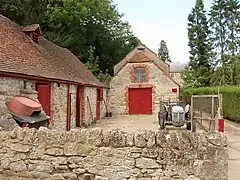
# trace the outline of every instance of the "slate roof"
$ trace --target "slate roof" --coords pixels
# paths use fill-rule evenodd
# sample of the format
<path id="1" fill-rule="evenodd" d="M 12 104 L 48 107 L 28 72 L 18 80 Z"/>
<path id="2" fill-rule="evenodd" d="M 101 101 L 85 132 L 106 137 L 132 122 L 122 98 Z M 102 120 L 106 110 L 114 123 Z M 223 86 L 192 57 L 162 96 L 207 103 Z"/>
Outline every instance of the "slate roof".
<path id="1" fill-rule="evenodd" d="M 34 43 L 23 31 L 23 28 L 19 26 L 4 16 L 0 15 L 0 38 L 1 42 L 0 47 L 0 71 L 5 72 L 21 74 L 36 77 L 40 77 L 44 78 L 60 80 L 69 82 L 78 83 L 94 86 L 103 86 L 100 82 L 86 67 L 83 63 L 79 61 L 77 57 L 72 54 L 69 50 L 60 47 L 47 40 L 40 36 L 39 44 Z"/>

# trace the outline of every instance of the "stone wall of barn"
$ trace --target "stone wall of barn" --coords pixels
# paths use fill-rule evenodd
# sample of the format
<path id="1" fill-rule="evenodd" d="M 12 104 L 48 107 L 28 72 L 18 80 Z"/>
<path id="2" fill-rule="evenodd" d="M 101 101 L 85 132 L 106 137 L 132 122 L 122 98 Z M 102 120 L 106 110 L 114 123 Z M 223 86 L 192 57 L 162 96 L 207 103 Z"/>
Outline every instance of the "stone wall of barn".
<path id="1" fill-rule="evenodd" d="M 84 96 L 85 100 L 84 105 L 85 106 L 83 109 L 85 112 L 83 116 L 83 126 L 87 126 L 96 122 L 96 111 L 97 93 L 97 88 L 95 87 L 84 87 Z M 104 88 L 103 89 L 103 99 L 100 104 L 100 118 L 106 117 L 105 116 L 107 111 L 106 110 L 108 107 L 108 102 L 107 93 L 108 89 Z"/>
<path id="2" fill-rule="evenodd" d="M 71 123 L 70 121 L 70 126 L 71 128 L 75 128 L 76 126 L 76 102 L 77 98 L 76 100 L 77 86 L 75 85 L 70 85 L 70 90 L 71 96 L 70 94 L 71 100 L 71 106 L 70 119 Z"/>
<path id="3" fill-rule="evenodd" d="M 109 106 L 113 114 L 128 114 L 128 88 L 131 87 L 144 87 L 153 86 L 153 95 L 152 93 L 153 100 L 153 113 L 157 113 L 159 109 L 159 101 L 163 94 L 165 94 L 165 97 L 170 96 L 174 96 L 178 97 L 178 92 L 177 94 L 173 93 L 172 94 L 170 89 L 175 88 L 179 89 L 178 85 L 174 83 L 171 79 L 171 78 L 158 68 L 155 64 L 150 62 L 146 63 L 129 63 L 124 67 L 122 69 L 112 80 L 110 84 L 109 102 Z M 139 84 L 137 83 L 132 83 L 132 76 L 133 66 L 145 66 L 147 70 L 147 75 L 149 79 L 150 80 L 146 83 Z"/>
<path id="4" fill-rule="evenodd" d="M 85 114 L 84 118 L 85 117 L 83 121 L 84 125 L 89 126 L 87 125 L 93 124 L 96 120 L 96 109 L 97 93 L 97 88 L 95 87 L 84 87 L 85 104 Z"/>
<path id="5" fill-rule="evenodd" d="M 202 179 L 211 180 L 228 180 L 228 159 L 227 140 L 225 135 L 219 133 L 203 134 L 199 134 L 182 131 L 175 132 L 163 131 L 141 131 L 131 134 L 118 130 L 85 129 L 79 130 L 72 130 L 68 132 L 56 130 L 50 130 L 45 128 L 35 129 L 25 129 L 17 128 L 12 131 L 6 132 L 0 130 L 0 153 L 1 161 L 0 165 L 1 173 L 7 176 L 13 176 L 43 179 L 50 179 L 89 180 L 164 180 L 198 180 Z"/>
<path id="6" fill-rule="evenodd" d="M 57 83 L 51 83 L 51 118 L 53 119 L 54 123 L 54 127 L 60 129 L 66 129 L 67 110 L 67 95 L 68 89 L 67 84 Z"/>
<path id="7" fill-rule="evenodd" d="M 29 97 L 33 99 L 37 100 L 37 93 L 35 90 L 35 88 L 32 81 L 30 80 L 21 79 L 8 77 L 0 77 L 0 126 L 6 129 L 10 129 L 14 127 L 15 126 L 15 122 L 16 121 L 12 120 L 11 116 L 8 111 L 8 109 L 6 103 L 7 103 L 15 96 L 24 96 Z"/>
<path id="8" fill-rule="evenodd" d="M 107 96 L 108 90 L 107 88 L 103 88 L 103 100 L 101 101 L 100 110 L 100 117 L 103 118 L 104 118 L 109 107 L 108 106 L 108 100 Z"/>

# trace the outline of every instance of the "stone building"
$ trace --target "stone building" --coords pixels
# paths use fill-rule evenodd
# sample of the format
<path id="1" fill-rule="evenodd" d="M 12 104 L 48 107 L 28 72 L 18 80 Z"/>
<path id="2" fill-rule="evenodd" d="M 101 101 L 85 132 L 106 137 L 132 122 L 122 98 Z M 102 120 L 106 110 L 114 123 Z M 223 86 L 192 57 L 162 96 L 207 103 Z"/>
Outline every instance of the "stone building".
<path id="1" fill-rule="evenodd" d="M 176 63 L 172 63 L 170 67 L 170 74 L 173 80 L 174 79 L 182 88 L 183 84 L 183 81 L 181 77 L 181 74 L 185 67 L 185 64 Z"/>
<path id="2" fill-rule="evenodd" d="M 86 67 L 82 62 L 69 51 L 66 49 L 56 45 L 42 37 L 39 25 L 35 24 L 24 27 L 19 26 L 7 18 L 0 15 L 0 102 L 0 108 L 1 112 L 7 112 L 7 108 L 6 104 L 12 97 L 17 95 L 30 97 L 39 100 L 43 107 L 47 115 L 51 116 L 51 123 L 55 126 L 69 130 L 71 128 L 76 127 L 80 127 L 83 123 L 88 125 L 104 116 L 106 111 L 105 108 L 106 92 L 107 90 L 98 80 Z"/>
<path id="3" fill-rule="evenodd" d="M 179 94 L 179 86 L 170 76 L 170 68 L 168 64 L 167 64 L 157 57 L 158 56 L 144 45 L 140 44 L 129 53 L 124 59 L 114 66 L 114 76 L 110 84 L 109 103 L 109 107 L 113 114 L 150 114 L 157 113 L 159 109 L 159 102 L 161 98 L 170 96 L 177 98 Z"/>

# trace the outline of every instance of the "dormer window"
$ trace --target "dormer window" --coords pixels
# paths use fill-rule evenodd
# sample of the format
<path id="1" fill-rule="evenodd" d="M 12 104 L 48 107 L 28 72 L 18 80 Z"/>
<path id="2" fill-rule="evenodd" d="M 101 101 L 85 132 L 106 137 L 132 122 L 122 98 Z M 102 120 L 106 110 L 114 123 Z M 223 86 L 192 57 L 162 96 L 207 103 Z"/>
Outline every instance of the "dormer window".
<path id="1" fill-rule="evenodd" d="M 39 42 L 39 36 L 41 35 L 40 26 L 39 24 L 33 24 L 31 25 L 27 25 L 23 27 L 23 31 L 36 43 L 38 44 Z"/>

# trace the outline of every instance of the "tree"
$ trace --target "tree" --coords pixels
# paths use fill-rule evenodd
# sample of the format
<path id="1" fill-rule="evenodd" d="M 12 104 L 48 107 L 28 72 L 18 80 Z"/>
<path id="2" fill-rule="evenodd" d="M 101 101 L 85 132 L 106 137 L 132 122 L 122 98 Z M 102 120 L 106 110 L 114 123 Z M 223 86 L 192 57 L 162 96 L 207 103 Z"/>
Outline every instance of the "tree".
<path id="1" fill-rule="evenodd" d="M 226 24 L 228 32 L 228 41 L 227 39 L 228 52 L 233 56 L 240 52 L 240 13 L 240 1 L 238 0 L 227 0 L 225 9 L 226 13 Z"/>
<path id="2" fill-rule="evenodd" d="M 228 48 L 227 47 L 227 32 L 228 34 L 227 27 L 227 22 L 226 13 L 227 1 L 225 0 L 214 0 L 210 11 L 210 20 L 209 18 L 210 23 L 210 27 L 212 32 L 211 36 L 211 40 L 212 40 L 215 53 L 216 57 L 215 56 L 216 62 L 217 64 L 221 64 L 225 63 L 224 56 Z"/>
<path id="3" fill-rule="evenodd" d="M 67 48 L 81 60 L 85 63 L 89 61 L 89 55 L 88 50 L 94 47 L 93 55 L 97 62 L 99 67 L 102 72 L 108 72 L 112 75 L 112 67 L 122 59 L 139 43 L 139 39 L 132 33 L 131 28 L 128 22 L 122 20 L 122 14 L 118 12 L 116 5 L 113 4 L 111 0 L 90 0 L 92 1 L 84 0 L 0 0 L 0 13 L 21 25 L 32 23 L 39 23 L 44 37 L 58 45 Z"/>
<path id="4" fill-rule="evenodd" d="M 183 77 L 184 82 L 185 81 L 189 81 L 192 77 L 194 79 L 190 82 L 193 82 L 198 86 L 206 86 L 210 84 L 210 78 L 209 73 L 211 69 L 211 45 L 209 39 L 209 35 L 210 33 L 207 20 L 206 13 L 204 9 L 204 5 L 202 0 L 196 0 L 196 2 L 195 6 L 192 10 L 188 17 L 188 34 L 189 42 L 188 44 L 190 48 L 190 60 L 187 75 Z"/>
<path id="5" fill-rule="evenodd" d="M 167 47 L 166 42 L 163 40 L 161 40 L 160 46 L 158 50 L 158 57 L 162 58 L 160 59 L 167 63 L 171 63 L 171 59 L 169 55 L 169 51 Z"/>

